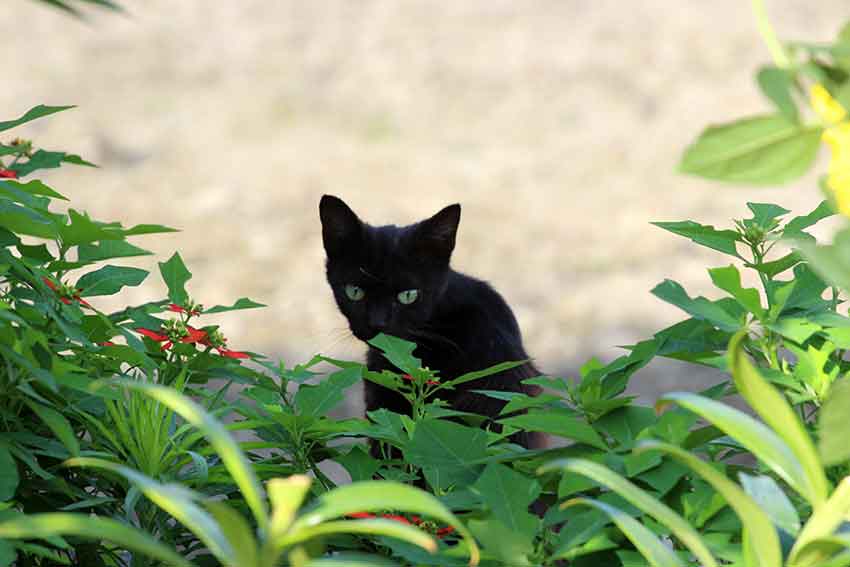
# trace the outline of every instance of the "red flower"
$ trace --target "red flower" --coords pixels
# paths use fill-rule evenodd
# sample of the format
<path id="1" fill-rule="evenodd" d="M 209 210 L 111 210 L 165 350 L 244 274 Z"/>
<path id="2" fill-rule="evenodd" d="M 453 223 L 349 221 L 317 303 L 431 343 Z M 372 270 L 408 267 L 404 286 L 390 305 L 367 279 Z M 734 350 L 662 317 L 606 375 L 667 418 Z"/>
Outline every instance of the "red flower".
<path id="1" fill-rule="evenodd" d="M 250 355 L 244 352 L 230 350 L 223 347 L 220 347 L 216 349 L 221 356 L 229 358 L 238 359 L 245 359 L 250 358 Z"/>
<path id="2" fill-rule="evenodd" d="M 4 178 L 15 179 L 18 177 L 17 171 L 8 169 L 0 168 L 0 178 Z"/>
<path id="3" fill-rule="evenodd" d="M 91 305 L 85 300 L 80 297 L 80 290 L 77 290 L 68 286 L 58 286 L 47 277 L 43 277 L 42 279 L 45 284 L 58 295 L 60 300 L 65 304 L 71 304 L 73 300 L 77 301 L 82 305 L 91 308 Z"/>
<path id="4" fill-rule="evenodd" d="M 98 343 L 99 346 L 115 346 L 115 342 L 114 344 L 112 341 L 103 341 Z"/>
<path id="5" fill-rule="evenodd" d="M 135 330 L 141 334 L 157 342 L 162 342 L 161 350 L 166 350 L 170 348 L 173 344 L 168 335 L 163 334 L 158 332 L 143 328 L 139 328 Z"/>
<path id="6" fill-rule="evenodd" d="M 180 342 L 190 344 L 198 343 L 199 342 L 203 343 L 207 339 L 207 332 L 190 326 L 186 327 L 188 334 L 180 340 Z"/>
<path id="7" fill-rule="evenodd" d="M 191 316 L 195 316 L 201 313 L 201 309 L 195 309 L 189 310 L 182 306 L 177 304 L 172 303 L 168 305 L 168 309 L 173 312 L 182 313 L 187 313 Z"/>
<path id="8" fill-rule="evenodd" d="M 414 379 L 411 375 L 407 374 L 402 374 L 402 378 L 408 381 L 413 381 Z M 427 380 L 426 383 L 428 385 L 439 385 L 439 382 L 434 380 Z"/>

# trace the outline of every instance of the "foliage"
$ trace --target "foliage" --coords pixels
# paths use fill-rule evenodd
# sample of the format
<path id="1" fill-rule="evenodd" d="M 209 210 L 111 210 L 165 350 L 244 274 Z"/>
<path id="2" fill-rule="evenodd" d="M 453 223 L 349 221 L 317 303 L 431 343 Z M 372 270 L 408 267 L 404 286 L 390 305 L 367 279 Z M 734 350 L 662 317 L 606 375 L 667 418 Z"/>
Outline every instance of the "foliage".
<path id="1" fill-rule="evenodd" d="M 380 334 L 371 341 L 398 371 L 372 372 L 360 363 L 323 357 L 293 366 L 229 346 L 222 328 L 200 323 L 207 314 L 263 307 L 248 298 L 208 308 L 195 301 L 187 288 L 193 276 L 178 252 L 158 264 L 164 297 L 109 313 L 99 310 L 100 298 L 143 283 L 150 274 L 121 260 L 149 254 L 135 239 L 173 228 L 97 221 L 81 210 L 53 208 L 64 197 L 35 176 L 44 169 L 90 164 L 75 154 L 43 150 L 18 137 L 0 146 L 0 565 L 194 565 L 265 566 L 428 565 L 655 565 L 827 566 L 850 565 L 845 519 L 850 509 L 845 423 L 850 401 L 847 383 L 850 319 L 844 313 L 842 293 L 850 288 L 850 232 L 840 232 L 833 243 L 818 244 L 808 230 L 844 207 L 847 107 L 850 78 L 850 36 L 845 29 L 833 45 L 779 44 L 755 1 L 756 14 L 777 62 L 756 75 L 775 112 L 707 129 L 684 154 L 683 171 L 722 181 L 770 184 L 792 180 L 810 169 L 822 139 L 834 154 L 823 183 L 828 199 L 806 215 L 796 216 L 776 204 L 749 202 L 746 216 L 721 229 L 693 221 L 657 222 L 655 226 L 722 254 L 727 264 L 707 270 L 718 298 L 694 297 L 676 281 L 665 280 L 653 289 L 654 296 L 681 309 L 687 316 L 606 364 L 591 359 L 575 379 L 541 376 L 526 381 L 545 388 L 537 398 L 503 390 L 480 393 L 508 402 L 500 415 L 489 418 L 452 410 L 441 398 L 451 389 L 522 362 L 510 361 L 462 376 L 442 376 L 422 366 L 412 343 Z M 701 393 L 667 393 L 655 408 L 640 406 L 625 394 L 630 378 L 658 355 L 728 372 L 733 377 Z M 367 418 L 335 418 L 333 413 L 364 379 L 399 392 L 410 403 L 410 413 L 373 410 Z M 545 432 L 553 441 L 549 449 L 527 451 L 509 440 L 519 430 Z M 0 123 L 1 132 L 70 108 L 38 106 L 16 119 Z M 735 408 L 723 398 L 738 394 L 757 417 Z M 328 471 L 330 462 L 340 465 L 352 482 Z"/>

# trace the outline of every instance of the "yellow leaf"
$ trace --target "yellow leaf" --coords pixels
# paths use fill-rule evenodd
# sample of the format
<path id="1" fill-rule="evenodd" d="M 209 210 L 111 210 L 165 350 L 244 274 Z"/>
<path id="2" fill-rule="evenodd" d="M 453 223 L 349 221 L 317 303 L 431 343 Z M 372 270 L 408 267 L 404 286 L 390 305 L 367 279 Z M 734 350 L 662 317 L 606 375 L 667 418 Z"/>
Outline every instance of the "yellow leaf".
<path id="1" fill-rule="evenodd" d="M 835 124 L 847 118 L 847 112 L 843 106 L 837 101 L 832 96 L 823 85 L 816 83 L 810 87 L 810 103 L 815 112 L 828 124 Z"/>

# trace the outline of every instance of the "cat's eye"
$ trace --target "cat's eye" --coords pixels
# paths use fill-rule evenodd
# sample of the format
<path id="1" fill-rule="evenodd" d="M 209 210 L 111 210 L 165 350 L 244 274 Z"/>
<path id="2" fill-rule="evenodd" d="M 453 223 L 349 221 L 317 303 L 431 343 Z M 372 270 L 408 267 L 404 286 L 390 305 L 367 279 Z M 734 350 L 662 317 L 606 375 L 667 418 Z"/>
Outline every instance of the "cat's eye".
<path id="1" fill-rule="evenodd" d="M 365 296 L 365 291 L 358 286 L 349 284 L 345 286 L 345 292 L 347 297 L 352 301 L 358 301 L 362 300 Z"/>
<path id="2" fill-rule="evenodd" d="M 405 305 L 413 304 L 418 298 L 419 290 L 415 289 L 411 289 L 400 292 L 397 296 L 399 302 Z"/>

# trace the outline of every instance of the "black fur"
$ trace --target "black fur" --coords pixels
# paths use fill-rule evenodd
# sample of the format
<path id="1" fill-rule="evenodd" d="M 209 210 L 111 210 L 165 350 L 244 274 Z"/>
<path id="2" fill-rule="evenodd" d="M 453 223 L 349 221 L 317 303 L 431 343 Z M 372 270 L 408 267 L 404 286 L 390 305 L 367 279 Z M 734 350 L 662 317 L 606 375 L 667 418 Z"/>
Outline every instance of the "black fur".
<path id="1" fill-rule="evenodd" d="M 507 303 L 488 283 L 452 270 L 449 265 L 460 217 L 460 205 L 447 206 L 431 218 L 409 226 L 399 227 L 393 225 L 376 227 L 363 223 L 345 203 L 336 197 L 325 195 L 320 202 L 323 241 L 327 256 L 327 278 L 341 312 L 345 315 L 355 336 L 365 342 L 381 332 L 417 343 L 415 355 L 422 359 L 424 366 L 439 371 L 439 376 L 446 379 L 503 362 L 527 359 L 517 322 Z M 500 413 L 506 402 L 471 392 L 477 389 L 516 391 L 537 395 L 537 387 L 523 385 L 520 381 L 540 374 L 530 362 L 514 369 L 464 384 L 450 393 L 440 392 L 452 408 L 493 418 Z M 364 382 L 366 410 L 384 408 L 400 413 L 409 413 L 411 407 L 400 395 L 371 382 Z M 371 370 L 395 370 L 379 350 L 369 347 L 366 363 Z M 542 446 L 542 440 L 534 434 L 522 433 L 513 440 L 527 447 Z M 420 295 L 411 305 L 404 305 L 397 299 L 398 292 L 417 289 Z M 362 299 L 353 302 L 346 294 L 346 285 L 358 286 L 366 292 Z"/>

